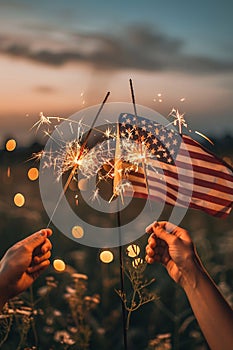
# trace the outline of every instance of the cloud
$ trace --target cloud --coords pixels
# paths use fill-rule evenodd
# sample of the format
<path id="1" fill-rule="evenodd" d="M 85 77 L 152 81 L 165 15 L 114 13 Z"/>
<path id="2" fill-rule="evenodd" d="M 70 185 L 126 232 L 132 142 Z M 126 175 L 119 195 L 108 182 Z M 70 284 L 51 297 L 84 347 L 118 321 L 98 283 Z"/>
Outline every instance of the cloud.
<path id="1" fill-rule="evenodd" d="M 35 87 L 34 90 L 35 92 L 43 94 L 52 94 L 58 92 L 56 91 L 58 90 L 53 87 L 46 85 L 39 85 Z"/>
<path id="2" fill-rule="evenodd" d="M 191 74 L 196 73 L 216 73 L 233 72 L 233 61 L 226 61 L 205 56 L 197 55 L 192 55 L 185 53 L 185 41 L 178 38 L 171 37 L 157 30 L 153 30 L 149 27 L 145 26 L 132 26 L 119 33 L 117 35 L 89 33 L 69 34 L 64 41 L 56 44 L 55 39 L 51 37 L 51 45 L 48 45 L 48 39 L 44 46 L 35 47 L 33 43 L 28 40 L 21 39 L 16 41 L 2 37 L 0 39 L 0 54 L 21 58 L 33 61 L 36 63 L 44 64 L 56 67 L 71 63 L 87 63 L 96 69 L 107 70 L 119 70 L 132 69 L 148 71 L 173 71 L 186 72 Z"/>

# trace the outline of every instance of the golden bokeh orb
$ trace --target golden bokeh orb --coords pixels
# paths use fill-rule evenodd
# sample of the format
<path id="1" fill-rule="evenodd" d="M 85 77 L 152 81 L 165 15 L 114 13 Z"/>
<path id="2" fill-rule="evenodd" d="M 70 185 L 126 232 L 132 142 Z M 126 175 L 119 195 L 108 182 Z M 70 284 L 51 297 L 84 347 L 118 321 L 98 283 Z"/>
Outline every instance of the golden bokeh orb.
<path id="1" fill-rule="evenodd" d="M 78 183 L 78 187 L 80 191 L 87 191 L 88 187 L 88 180 L 84 178 L 83 178 L 81 179 L 80 179 Z"/>
<path id="2" fill-rule="evenodd" d="M 25 203 L 25 198 L 23 194 L 19 193 L 17 193 L 16 195 L 15 193 L 14 200 L 14 204 L 18 207 L 22 207 Z"/>
<path id="3" fill-rule="evenodd" d="M 55 270 L 59 272 L 63 272 L 65 270 L 66 266 L 65 262 L 63 260 L 59 259 L 55 259 L 53 262 L 53 266 Z"/>
<path id="4" fill-rule="evenodd" d="M 16 147 L 17 143 L 16 145 L 16 140 L 12 139 L 9 139 L 6 143 L 6 145 L 5 146 L 7 151 L 13 151 Z"/>
<path id="5" fill-rule="evenodd" d="M 82 227 L 80 226 L 74 226 L 72 229 L 72 235 L 73 237 L 78 239 L 83 237 L 84 233 L 84 231 Z"/>
<path id="6" fill-rule="evenodd" d="M 101 252 L 100 255 L 100 260 L 104 263 L 109 263 L 113 261 L 114 257 L 112 252 L 108 250 L 105 250 Z"/>
<path id="7" fill-rule="evenodd" d="M 143 259 L 141 258 L 137 258 L 133 260 L 132 263 L 132 264 L 134 268 L 138 268 L 139 266 L 143 264 Z"/>
<path id="8" fill-rule="evenodd" d="M 33 167 L 34 168 L 30 168 L 28 171 L 28 176 L 29 180 L 33 181 L 37 180 L 39 176 L 39 172 L 37 168 Z"/>
<path id="9" fill-rule="evenodd" d="M 127 248 L 127 253 L 129 257 L 133 258 L 139 255 L 140 251 L 140 247 L 138 245 L 134 244 L 130 245 Z"/>

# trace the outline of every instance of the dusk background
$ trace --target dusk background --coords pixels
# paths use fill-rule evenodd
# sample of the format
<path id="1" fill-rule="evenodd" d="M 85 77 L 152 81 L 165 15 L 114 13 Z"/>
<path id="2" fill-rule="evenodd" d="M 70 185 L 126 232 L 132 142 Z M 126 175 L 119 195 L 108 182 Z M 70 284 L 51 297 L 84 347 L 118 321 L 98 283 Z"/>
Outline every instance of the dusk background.
<path id="1" fill-rule="evenodd" d="M 152 108 L 166 117 L 174 107 L 184 114 L 189 129 L 199 131 L 214 141 L 214 146 L 193 132 L 192 136 L 229 164 L 233 165 L 233 125 L 232 121 L 233 99 L 233 1 L 158 1 L 154 0 L 138 1 L 82 1 L 77 0 L 35 1 L 0 0 L 0 127 L 0 257 L 15 242 L 47 225 L 49 221 L 40 196 L 38 176 L 39 163 L 32 159 L 33 154 L 42 150 L 46 140 L 42 131 L 30 130 L 42 111 L 44 116 L 58 116 L 66 118 L 84 108 L 101 103 L 107 91 L 112 92 L 107 102 L 131 102 L 129 79 L 133 80 L 137 104 Z M 53 248 L 50 268 L 36 281 L 33 288 L 11 302 L 0 320 L 0 348 L 4 350 L 21 349 L 30 350 L 81 349 L 122 350 L 123 344 L 121 301 L 115 290 L 120 290 L 119 249 L 112 248 L 113 261 L 105 263 L 99 258 L 102 250 L 81 245 L 68 238 L 51 223 Z M 183 290 L 170 279 L 161 265 L 147 266 L 140 279 L 156 279 L 148 289 L 156 299 L 132 313 L 128 335 L 128 349 L 151 350 L 209 350 L 202 335 Z M 233 272 L 232 249 L 233 245 L 232 212 L 224 220 L 212 217 L 200 211 L 189 209 L 180 225 L 189 230 L 203 263 L 229 303 L 233 306 Z M 144 233 L 136 243 L 140 248 L 139 260 L 144 258 L 147 237 Z M 77 184 L 72 184 L 66 194 L 74 207 Z M 127 247 L 123 247 L 126 268 L 133 269 L 132 258 L 128 256 Z M 85 315 L 82 326 L 77 330 L 78 315 Z M 126 290 L 130 298 L 132 292 L 130 282 L 126 279 Z M 54 262 L 58 259 L 65 266 L 59 270 Z M 88 279 L 82 276 L 74 280 L 73 273 L 84 274 Z M 152 216 L 150 222 L 145 217 L 145 227 L 154 220 Z M 171 208 L 165 207 L 163 214 L 169 213 Z M 135 204 L 140 208 L 140 199 L 135 199 Z M 99 217 L 93 217 L 93 222 L 98 221 Z"/>
<path id="2" fill-rule="evenodd" d="M 46 115 L 57 115 L 68 116 L 87 106 L 100 103 L 108 90 L 112 92 L 109 101 L 131 101 L 128 80 L 133 79 L 137 103 L 151 107 L 166 117 L 173 107 L 178 108 L 185 116 L 190 128 L 202 132 L 207 135 L 232 133 L 233 129 L 232 117 L 233 101 L 233 46 L 232 42 L 233 24 L 232 19 L 233 5 L 231 1 L 196 1 L 192 3 L 185 1 L 170 2 L 149 0 L 145 1 L 73 1 L 24 1 L 1 0 L 0 5 L 0 41 L 1 105 L 0 109 L 1 127 L 1 141 L 9 133 L 23 143 L 32 139 L 35 134 L 28 132 L 41 111 Z"/>

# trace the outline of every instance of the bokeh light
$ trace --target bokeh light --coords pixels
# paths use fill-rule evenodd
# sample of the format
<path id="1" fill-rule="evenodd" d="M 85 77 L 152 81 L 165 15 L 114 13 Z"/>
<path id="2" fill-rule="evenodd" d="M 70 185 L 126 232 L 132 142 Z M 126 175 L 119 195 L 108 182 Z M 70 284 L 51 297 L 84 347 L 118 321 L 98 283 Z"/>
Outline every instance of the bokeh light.
<path id="1" fill-rule="evenodd" d="M 30 168 L 28 171 L 28 176 L 29 180 L 33 181 L 37 180 L 39 176 L 39 172 L 37 168 L 33 167 L 34 168 Z"/>
<path id="2" fill-rule="evenodd" d="M 53 262 L 53 266 L 56 271 L 61 272 L 65 270 L 66 266 L 64 261 L 60 259 L 55 259 Z"/>
<path id="3" fill-rule="evenodd" d="M 17 143 L 16 145 L 16 140 L 12 139 L 9 139 L 6 143 L 6 145 L 5 146 L 7 151 L 13 151 L 16 147 Z"/>
<path id="4" fill-rule="evenodd" d="M 80 190 L 81 191 L 86 191 L 88 188 L 88 180 L 83 178 L 84 179 L 80 179 L 78 183 L 78 187 Z"/>
<path id="5" fill-rule="evenodd" d="M 74 179 L 73 179 L 70 181 L 69 188 L 71 191 L 77 191 L 78 187 L 77 186 L 77 181 Z"/>
<path id="6" fill-rule="evenodd" d="M 82 238 L 84 234 L 84 231 L 82 227 L 80 226 L 74 226 L 72 229 L 72 236 L 75 238 Z"/>
<path id="7" fill-rule="evenodd" d="M 130 245 L 127 248 L 127 253 L 129 257 L 133 258 L 139 255 L 140 251 L 140 247 L 138 245 L 134 244 Z"/>
<path id="8" fill-rule="evenodd" d="M 136 268 L 140 266 L 142 263 L 143 265 L 143 259 L 141 258 L 137 258 L 133 260 L 132 263 L 133 267 Z"/>
<path id="9" fill-rule="evenodd" d="M 14 200 L 14 204 L 18 207 L 22 207 L 25 203 L 25 197 L 22 195 L 24 194 L 18 193 L 16 195 L 15 193 Z"/>
<path id="10" fill-rule="evenodd" d="M 108 250 L 105 250 L 101 252 L 100 255 L 100 260 L 104 263 L 109 263 L 113 261 L 114 257 L 112 252 Z"/>

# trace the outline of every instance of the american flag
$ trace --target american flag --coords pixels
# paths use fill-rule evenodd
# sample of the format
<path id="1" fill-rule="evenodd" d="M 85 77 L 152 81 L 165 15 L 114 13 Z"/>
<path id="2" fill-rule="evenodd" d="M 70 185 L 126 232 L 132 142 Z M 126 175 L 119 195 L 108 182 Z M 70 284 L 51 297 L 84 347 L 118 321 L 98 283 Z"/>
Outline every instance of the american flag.
<path id="1" fill-rule="evenodd" d="M 174 206 L 187 207 L 201 210 L 211 215 L 218 217 L 225 217 L 230 213 L 233 203 L 233 172 L 230 166 L 229 166 L 190 137 L 186 135 L 181 136 L 175 131 L 155 122 L 145 118 L 126 113 L 122 113 L 119 118 L 120 132 L 120 136 L 129 138 L 146 146 L 152 157 L 151 166 L 147 167 L 145 175 L 145 167 L 140 167 L 138 171 L 129 173 L 128 178 L 132 183 L 135 197 L 148 198 L 161 201 Z"/>

